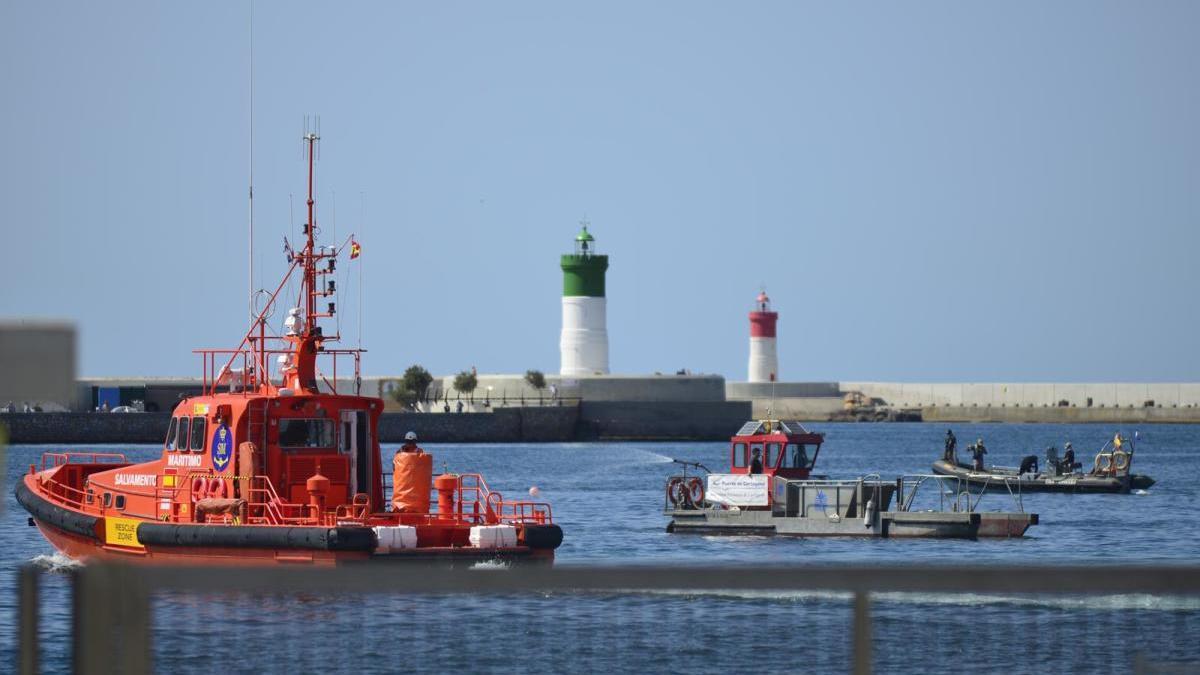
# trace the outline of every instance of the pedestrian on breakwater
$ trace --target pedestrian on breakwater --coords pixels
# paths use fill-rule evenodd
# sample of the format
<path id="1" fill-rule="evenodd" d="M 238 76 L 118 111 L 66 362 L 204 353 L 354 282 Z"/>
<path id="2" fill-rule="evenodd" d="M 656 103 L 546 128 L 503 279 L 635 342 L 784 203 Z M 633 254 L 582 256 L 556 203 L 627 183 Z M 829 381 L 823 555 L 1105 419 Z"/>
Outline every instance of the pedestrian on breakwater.
<path id="1" fill-rule="evenodd" d="M 947 429 L 944 450 L 944 460 L 952 464 L 956 464 L 956 450 L 957 440 L 951 429 Z"/>
<path id="2" fill-rule="evenodd" d="M 971 448 L 971 452 L 974 464 L 974 469 L 977 471 L 983 471 L 984 467 L 983 456 L 987 454 L 986 448 L 981 438 L 979 438 Z"/>

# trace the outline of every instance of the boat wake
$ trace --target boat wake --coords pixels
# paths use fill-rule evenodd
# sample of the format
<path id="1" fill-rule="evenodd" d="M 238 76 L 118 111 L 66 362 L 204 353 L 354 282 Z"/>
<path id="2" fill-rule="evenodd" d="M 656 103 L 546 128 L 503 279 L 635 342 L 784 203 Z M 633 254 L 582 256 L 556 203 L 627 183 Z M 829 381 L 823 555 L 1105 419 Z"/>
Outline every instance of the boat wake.
<path id="1" fill-rule="evenodd" d="M 1146 495 L 1150 493 L 1146 490 L 1142 489 L 1136 489 L 1131 491 L 1131 494 L 1136 495 Z"/>
<path id="2" fill-rule="evenodd" d="M 499 560 L 486 560 L 474 563 L 470 569 L 482 569 L 486 570 L 497 569 L 508 569 L 512 566 L 510 562 Z"/>
<path id="3" fill-rule="evenodd" d="M 36 556 L 29 561 L 29 563 L 45 571 L 52 573 L 64 573 L 81 566 L 80 562 L 68 557 L 61 553 L 56 552 L 52 554 Z"/>

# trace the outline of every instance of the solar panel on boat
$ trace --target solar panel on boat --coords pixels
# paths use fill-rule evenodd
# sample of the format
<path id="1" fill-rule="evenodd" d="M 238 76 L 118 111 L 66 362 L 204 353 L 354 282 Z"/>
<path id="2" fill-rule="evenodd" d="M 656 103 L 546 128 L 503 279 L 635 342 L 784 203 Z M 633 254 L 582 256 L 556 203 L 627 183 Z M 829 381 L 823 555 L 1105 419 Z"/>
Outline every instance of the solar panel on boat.
<path id="1" fill-rule="evenodd" d="M 744 424 L 742 428 L 737 433 L 737 435 L 753 435 L 758 433 L 761 426 L 761 423 L 757 421 L 752 421 Z"/>

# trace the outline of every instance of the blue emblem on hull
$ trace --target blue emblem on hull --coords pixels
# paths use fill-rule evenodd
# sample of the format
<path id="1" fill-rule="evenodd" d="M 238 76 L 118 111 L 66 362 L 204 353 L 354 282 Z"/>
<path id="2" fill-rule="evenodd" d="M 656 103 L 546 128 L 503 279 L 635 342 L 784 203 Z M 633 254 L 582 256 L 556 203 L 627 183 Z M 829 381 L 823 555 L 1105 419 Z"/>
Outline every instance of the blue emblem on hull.
<path id="1" fill-rule="evenodd" d="M 215 431 L 212 439 L 211 448 L 211 457 L 214 468 L 219 472 L 223 471 L 229 466 L 232 456 L 232 452 L 233 438 L 228 426 L 222 423 Z"/>

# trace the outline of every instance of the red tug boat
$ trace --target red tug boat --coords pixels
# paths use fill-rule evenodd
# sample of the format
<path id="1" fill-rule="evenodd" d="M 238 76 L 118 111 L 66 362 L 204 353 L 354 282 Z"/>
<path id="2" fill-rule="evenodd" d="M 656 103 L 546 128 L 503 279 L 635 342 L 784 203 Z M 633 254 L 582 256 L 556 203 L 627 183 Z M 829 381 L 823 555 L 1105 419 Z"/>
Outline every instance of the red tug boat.
<path id="1" fill-rule="evenodd" d="M 333 302 L 321 313 L 317 305 L 336 290 L 332 277 L 340 248 L 316 246 L 313 189 L 313 155 L 318 135 L 305 135 L 308 152 L 308 213 L 303 250 L 289 254 L 290 269 L 235 350 L 203 350 L 203 395 L 184 400 L 174 410 L 160 459 L 132 465 L 120 454 L 47 453 L 16 486 L 16 496 L 46 539 L 66 556 L 164 563 L 314 564 L 440 558 L 493 559 L 528 558 L 551 560 L 563 537 L 547 503 L 506 500 L 477 474 L 432 474 L 432 457 L 419 451 L 396 454 L 392 499 L 386 500 L 377 429 L 384 402 L 378 398 L 340 394 L 316 364 L 319 356 L 332 363 L 332 382 L 337 382 L 339 357 L 352 360 L 357 384 L 362 350 L 326 348 L 337 336 L 325 337 L 317 320 L 334 315 Z M 300 272 L 298 306 L 289 310 L 282 337 L 271 333 L 266 320 L 292 274 Z M 350 240 L 352 258 L 358 245 Z"/>

